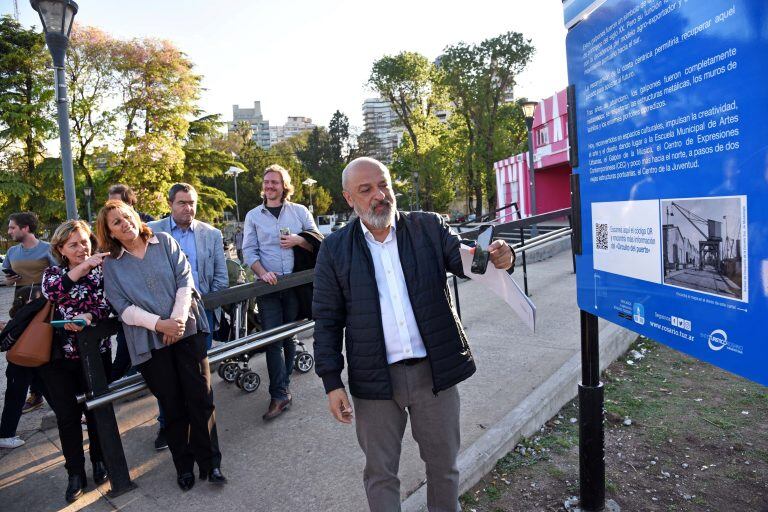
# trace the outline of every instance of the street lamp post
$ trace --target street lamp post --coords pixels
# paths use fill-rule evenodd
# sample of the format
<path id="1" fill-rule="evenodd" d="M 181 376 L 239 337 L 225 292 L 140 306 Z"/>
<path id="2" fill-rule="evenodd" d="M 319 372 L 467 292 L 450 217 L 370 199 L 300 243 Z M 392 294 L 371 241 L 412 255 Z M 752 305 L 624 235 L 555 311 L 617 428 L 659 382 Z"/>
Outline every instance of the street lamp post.
<path id="1" fill-rule="evenodd" d="M 238 223 L 240 222 L 239 203 L 238 197 L 237 182 L 237 176 L 244 170 L 235 166 L 231 166 L 225 173 L 225 174 L 234 178 L 234 190 L 236 205 L 236 219 Z"/>
<path id="2" fill-rule="evenodd" d="M 312 199 L 312 186 L 313 186 L 318 182 L 312 178 L 308 178 L 301 183 L 309 188 L 310 203 L 309 207 L 309 211 L 314 214 Z"/>
<path id="3" fill-rule="evenodd" d="M 87 210 L 87 218 L 89 223 L 92 222 L 91 203 L 93 188 L 89 186 L 83 187 L 83 192 L 86 198 Z"/>
<path id="4" fill-rule="evenodd" d="M 533 133 L 532 129 L 535 109 L 537 102 L 531 101 L 525 101 L 522 106 L 528 132 L 529 182 L 531 216 L 537 215 L 536 200 L 535 171 L 533 145 Z M 538 232 L 537 226 L 535 224 L 531 226 L 531 237 L 537 236 Z"/>
<path id="5" fill-rule="evenodd" d="M 31 6 L 39 14 L 43 27 L 47 44 L 53 60 L 56 101 L 57 105 L 64 187 L 67 218 L 72 219 L 78 219 L 76 202 L 74 178 L 71 149 L 69 124 L 67 90 L 65 72 L 65 58 L 74 17 L 78 10 L 77 4 L 71 0 L 30 0 Z"/>

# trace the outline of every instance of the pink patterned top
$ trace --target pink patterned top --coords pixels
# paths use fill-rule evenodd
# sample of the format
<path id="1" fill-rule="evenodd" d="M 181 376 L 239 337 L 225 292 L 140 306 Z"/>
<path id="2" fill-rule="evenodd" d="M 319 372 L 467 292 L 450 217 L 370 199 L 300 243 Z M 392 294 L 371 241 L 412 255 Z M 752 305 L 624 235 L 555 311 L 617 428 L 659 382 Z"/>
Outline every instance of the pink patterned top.
<path id="1" fill-rule="evenodd" d="M 103 275 L 101 267 L 97 267 L 75 282 L 67 275 L 69 268 L 57 266 L 51 266 L 44 271 L 42 282 L 42 290 L 45 297 L 52 302 L 54 309 L 54 319 L 70 319 L 80 314 L 88 313 L 92 315 L 94 323 L 110 316 L 114 311 L 105 298 L 103 284 Z M 64 330 L 58 330 L 54 340 L 59 340 L 65 359 L 79 359 L 75 332 Z M 101 343 L 99 350 L 103 353 L 110 350 L 110 338 L 105 338 Z"/>

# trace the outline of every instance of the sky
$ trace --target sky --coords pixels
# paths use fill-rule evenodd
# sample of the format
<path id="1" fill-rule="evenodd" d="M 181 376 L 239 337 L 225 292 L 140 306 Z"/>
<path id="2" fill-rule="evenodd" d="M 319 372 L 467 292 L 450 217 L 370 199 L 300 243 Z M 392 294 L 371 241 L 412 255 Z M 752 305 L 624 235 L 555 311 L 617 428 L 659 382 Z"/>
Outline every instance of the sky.
<path id="1" fill-rule="evenodd" d="M 232 119 L 232 104 L 250 108 L 255 100 L 261 101 L 262 112 L 272 125 L 284 124 L 288 116 L 309 116 L 318 125 L 326 126 L 335 110 L 340 110 L 348 116 L 352 126 L 362 127 L 361 105 L 365 99 L 377 95 L 365 86 L 373 61 L 385 55 L 393 55 L 405 50 L 419 52 L 433 60 L 447 46 L 461 41 L 472 44 L 508 31 L 517 31 L 531 39 L 536 51 L 533 61 L 519 77 L 514 96 L 538 100 L 566 87 L 565 33 L 561 0 L 480 0 L 469 2 L 422 0 L 375 2 L 340 0 L 313 1 L 305 0 L 132 0 L 78 0 L 77 22 L 98 27 L 119 38 L 154 37 L 170 40 L 190 58 L 203 78 L 204 91 L 198 104 L 208 113 L 221 113 L 223 121 Z M 18 0 L 20 22 L 25 26 L 42 26 L 28 0 Z M 13 0 L 0 0 L 0 14 L 13 14 Z"/>

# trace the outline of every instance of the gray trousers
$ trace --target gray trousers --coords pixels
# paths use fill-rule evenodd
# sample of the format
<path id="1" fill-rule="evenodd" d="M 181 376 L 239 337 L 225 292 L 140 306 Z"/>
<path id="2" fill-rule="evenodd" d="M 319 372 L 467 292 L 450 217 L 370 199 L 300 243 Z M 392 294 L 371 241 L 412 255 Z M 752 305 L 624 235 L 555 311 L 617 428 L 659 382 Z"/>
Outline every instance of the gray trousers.
<path id="1" fill-rule="evenodd" d="M 460 403 L 458 390 L 455 386 L 436 395 L 432 394 L 432 376 L 429 363 L 425 361 L 411 366 L 393 364 L 389 368 L 394 393 L 392 400 L 370 400 L 354 398 L 356 431 L 359 443 L 366 457 L 364 481 L 369 507 L 372 512 L 391 512 L 400 511 L 400 484 L 398 472 L 402 440 L 409 414 L 411 419 L 411 431 L 419 447 L 420 455 L 426 466 L 427 494 L 427 504 L 429 512 L 456 512 L 461 510 L 458 499 L 459 472 L 457 466 L 457 458 L 460 447 Z"/>

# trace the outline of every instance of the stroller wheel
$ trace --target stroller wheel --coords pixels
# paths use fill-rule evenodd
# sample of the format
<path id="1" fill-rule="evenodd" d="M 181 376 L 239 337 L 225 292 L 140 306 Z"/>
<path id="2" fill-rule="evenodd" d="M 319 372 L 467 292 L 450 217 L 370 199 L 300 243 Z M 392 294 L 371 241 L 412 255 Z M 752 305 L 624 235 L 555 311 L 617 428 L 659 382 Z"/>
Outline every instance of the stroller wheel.
<path id="1" fill-rule="evenodd" d="M 229 383 L 235 382 L 237 378 L 237 374 L 239 373 L 239 366 L 234 362 L 229 362 L 220 366 L 219 373 L 224 380 Z"/>
<path id="2" fill-rule="evenodd" d="M 226 360 L 218 364 L 217 371 L 216 369 L 217 373 L 221 379 L 225 379 L 224 374 L 225 376 L 225 368 L 228 362 Z"/>
<path id="3" fill-rule="evenodd" d="M 260 379 L 259 375 L 255 372 L 251 371 L 247 371 L 240 376 L 238 380 L 239 386 L 244 391 L 248 393 L 255 392 L 258 388 L 260 384 Z"/>
<path id="4" fill-rule="evenodd" d="M 312 355 L 308 352 L 302 352 L 298 354 L 297 353 L 294 365 L 296 370 L 302 373 L 307 373 L 313 368 L 314 364 L 314 359 Z"/>
<path id="5" fill-rule="evenodd" d="M 246 372 L 239 368 L 238 373 L 235 380 L 235 383 L 238 388 L 242 389 L 242 380 L 244 376 L 247 372 Z"/>

